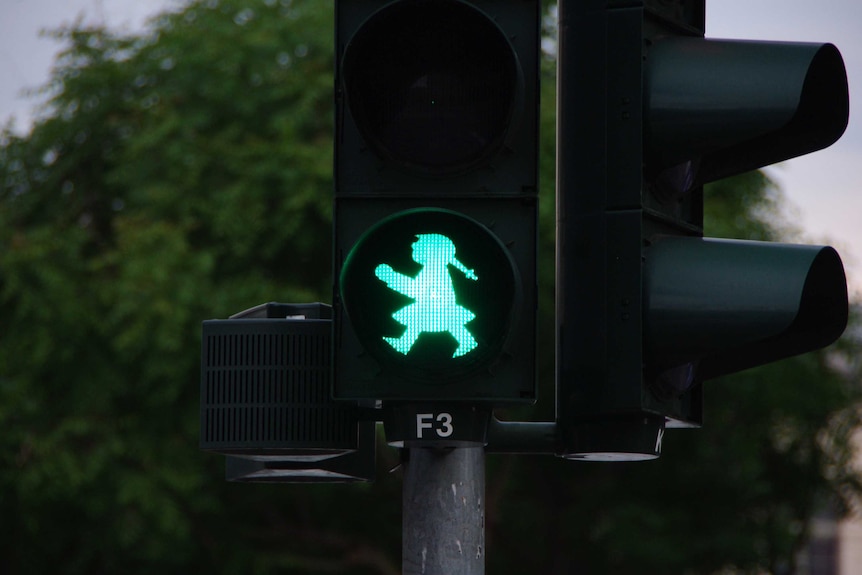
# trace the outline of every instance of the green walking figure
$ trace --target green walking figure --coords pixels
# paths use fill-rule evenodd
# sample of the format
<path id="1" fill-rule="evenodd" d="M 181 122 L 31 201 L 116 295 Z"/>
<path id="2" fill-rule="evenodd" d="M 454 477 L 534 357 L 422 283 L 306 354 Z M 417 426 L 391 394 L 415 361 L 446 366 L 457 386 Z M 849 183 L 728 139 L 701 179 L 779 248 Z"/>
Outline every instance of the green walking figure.
<path id="1" fill-rule="evenodd" d="M 391 289 L 411 298 L 413 302 L 395 312 L 392 317 L 407 328 L 399 338 L 387 337 L 382 338 L 400 353 L 407 355 L 422 332 L 438 333 L 448 331 L 458 343 L 452 358 L 466 355 L 477 346 L 477 342 L 465 325 L 476 317 L 473 312 L 458 304 L 448 266 L 451 265 L 475 282 L 479 278 L 455 257 L 456 247 L 449 238 L 440 234 L 418 234 L 413 246 L 412 259 L 423 266 L 415 278 L 396 272 L 389 264 L 380 264 L 375 269 L 375 275 Z"/>

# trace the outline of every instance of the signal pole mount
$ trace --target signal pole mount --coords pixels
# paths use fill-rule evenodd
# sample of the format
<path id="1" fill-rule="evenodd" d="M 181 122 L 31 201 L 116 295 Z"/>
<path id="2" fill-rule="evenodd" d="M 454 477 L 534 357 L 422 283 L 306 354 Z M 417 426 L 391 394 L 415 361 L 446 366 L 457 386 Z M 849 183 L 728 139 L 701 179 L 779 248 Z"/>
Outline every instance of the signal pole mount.
<path id="1" fill-rule="evenodd" d="M 412 448 L 407 451 L 403 483 L 402 570 L 403 575 L 483 575 L 485 550 L 484 531 L 485 497 L 484 447 L 460 447 L 456 448 Z"/>

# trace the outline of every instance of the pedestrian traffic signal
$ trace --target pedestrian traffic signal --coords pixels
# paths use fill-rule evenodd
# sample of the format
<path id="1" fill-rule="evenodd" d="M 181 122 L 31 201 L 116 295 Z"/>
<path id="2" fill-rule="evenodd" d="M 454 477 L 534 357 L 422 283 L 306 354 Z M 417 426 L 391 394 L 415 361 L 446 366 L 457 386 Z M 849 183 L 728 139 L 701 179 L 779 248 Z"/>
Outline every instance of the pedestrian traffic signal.
<path id="1" fill-rule="evenodd" d="M 849 307 L 843 267 L 836 251 L 828 247 L 703 239 L 703 184 L 827 147 L 840 137 L 848 122 L 847 78 L 839 51 L 830 44 L 704 40 L 704 1 L 649 1 L 596 10 L 577 2 L 561 3 L 558 132 L 558 418 L 564 457 L 608 460 L 653 458 L 659 455 L 665 427 L 698 426 L 702 420 L 702 381 L 829 345 L 843 332 Z"/>
<path id="2" fill-rule="evenodd" d="M 416 400 L 456 400 L 501 403 L 535 400 L 535 359 L 539 1 L 446 0 L 343 0 L 337 4 L 336 121 L 334 239 L 335 398 L 345 399 Z"/>
<path id="3" fill-rule="evenodd" d="M 522 301 L 519 277 L 510 253 L 495 235 L 481 224 L 454 211 L 427 208 L 404 211 L 380 221 L 358 240 L 347 256 L 340 275 L 342 303 L 365 350 L 383 364 L 411 379 L 427 379 L 429 384 L 440 383 L 448 376 L 473 373 L 488 367 L 499 355 L 512 335 L 513 321 Z"/>

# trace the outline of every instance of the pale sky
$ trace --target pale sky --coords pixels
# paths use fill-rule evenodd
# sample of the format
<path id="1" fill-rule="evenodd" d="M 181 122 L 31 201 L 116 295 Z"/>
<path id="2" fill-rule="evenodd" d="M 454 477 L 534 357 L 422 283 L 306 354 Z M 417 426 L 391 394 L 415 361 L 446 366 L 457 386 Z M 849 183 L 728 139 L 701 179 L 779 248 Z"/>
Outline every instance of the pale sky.
<path id="1" fill-rule="evenodd" d="M 826 150 L 791 160 L 768 170 L 781 186 L 790 202 L 786 215 L 803 230 L 805 242 L 832 244 L 839 250 L 847 270 L 851 290 L 857 301 L 862 299 L 862 194 L 857 193 L 862 179 L 857 171 L 862 165 L 862 109 L 857 108 L 855 95 L 862 93 L 862 0 L 821 0 L 805 2 L 788 2 L 784 0 L 707 0 L 707 37 L 828 42 L 835 44 L 843 54 L 850 84 L 851 104 L 850 124 L 842 139 Z M 24 90 L 39 87 L 47 81 L 58 44 L 51 39 L 39 36 L 39 31 L 73 23 L 80 17 L 86 23 L 106 24 L 110 27 L 130 31 L 140 30 L 147 17 L 180 4 L 182 0 L 0 0 L 0 125 L 14 116 L 17 131 L 24 131 L 31 121 L 33 108 L 39 100 L 21 95 Z"/>

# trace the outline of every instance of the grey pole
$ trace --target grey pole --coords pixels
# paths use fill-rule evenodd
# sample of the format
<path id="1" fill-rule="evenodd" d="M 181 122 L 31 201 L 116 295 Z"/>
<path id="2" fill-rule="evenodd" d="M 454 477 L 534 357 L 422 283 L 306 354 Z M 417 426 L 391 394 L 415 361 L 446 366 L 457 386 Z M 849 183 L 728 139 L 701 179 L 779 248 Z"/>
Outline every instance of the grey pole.
<path id="1" fill-rule="evenodd" d="M 402 575 L 483 575 L 485 551 L 484 539 L 485 489 L 484 447 L 462 447 L 444 449 L 422 448 L 410 448 L 405 466 L 403 489 L 403 510 Z"/>

